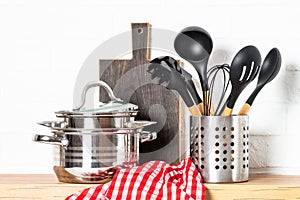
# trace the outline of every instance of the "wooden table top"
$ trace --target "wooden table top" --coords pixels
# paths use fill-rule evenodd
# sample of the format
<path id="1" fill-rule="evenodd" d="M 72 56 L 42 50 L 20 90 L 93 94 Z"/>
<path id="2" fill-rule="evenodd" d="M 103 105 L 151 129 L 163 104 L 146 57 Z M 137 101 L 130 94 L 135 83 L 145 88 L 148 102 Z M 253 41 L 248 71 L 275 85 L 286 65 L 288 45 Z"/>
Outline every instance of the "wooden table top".
<path id="1" fill-rule="evenodd" d="M 205 183 L 207 191 L 206 198 L 207 200 L 216 199 L 300 199 L 300 176 L 273 175 L 265 174 L 257 174 L 251 175 L 248 182 L 240 183 L 211 184 Z M 90 187 L 97 186 L 97 184 L 71 184 L 59 182 L 55 176 L 50 174 L 0 174 L 0 199 L 15 199 L 19 200 L 24 199 L 48 199 L 54 200 L 63 199 L 79 190 L 81 190 Z"/>

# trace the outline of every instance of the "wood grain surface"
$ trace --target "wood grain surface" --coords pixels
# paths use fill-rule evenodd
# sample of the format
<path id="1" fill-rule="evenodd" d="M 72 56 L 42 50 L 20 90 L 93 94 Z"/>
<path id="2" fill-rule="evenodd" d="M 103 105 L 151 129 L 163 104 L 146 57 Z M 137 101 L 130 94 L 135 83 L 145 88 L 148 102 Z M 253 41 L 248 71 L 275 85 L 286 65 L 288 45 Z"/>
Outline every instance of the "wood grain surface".
<path id="1" fill-rule="evenodd" d="M 158 132 L 158 138 L 154 141 L 140 144 L 140 163 L 152 160 L 161 160 L 170 163 L 176 163 L 182 160 L 179 148 L 180 144 L 180 131 L 182 124 L 180 120 L 181 113 L 181 106 L 178 95 L 162 86 L 156 84 L 158 80 L 151 80 L 151 76 L 147 71 L 150 60 L 151 46 L 150 47 L 151 35 L 151 25 L 148 23 L 132 23 L 132 59 L 100 59 L 99 63 L 100 67 L 100 80 L 105 81 L 113 90 L 116 96 L 127 102 L 133 103 L 139 106 L 140 111 L 135 120 L 148 120 L 157 121 L 158 123 L 150 127 L 144 129 Z M 100 88 L 100 101 L 105 102 L 109 100 L 104 90 Z"/>
<path id="2" fill-rule="evenodd" d="M 258 199 L 270 200 L 293 199 L 300 199 L 300 176 L 273 175 L 265 174 L 258 174 L 250 176 L 249 182 L 229 184 L 205 184 L 206 189 L 206 200 L 226 200 L 237 199 L 241 200 Z M 0 174 L 0 199 L 13 199 L 17 200 L 26 199 L 30 199 L 61 200 L 74 193 L 85 188 L 97 186 L 97 184 L 75 184 L 59 183 L 54 175 L 44 174 Z"/>

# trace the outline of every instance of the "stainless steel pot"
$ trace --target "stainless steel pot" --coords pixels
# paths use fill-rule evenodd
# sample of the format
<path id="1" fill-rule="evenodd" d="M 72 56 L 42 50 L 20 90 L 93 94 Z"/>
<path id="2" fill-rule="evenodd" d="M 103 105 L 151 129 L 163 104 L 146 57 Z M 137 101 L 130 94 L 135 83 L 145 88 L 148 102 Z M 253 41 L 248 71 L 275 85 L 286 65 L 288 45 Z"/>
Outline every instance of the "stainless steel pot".
<path id="1" fill-rule="evenodd" d="M 142 131 L 142 127 L 137 127 L 135 128 L 119 128 L 96 130 L 98 131 L 88 130 L 75 132 L 53 131 L 52 135 L 35 135 L 34 141 L 57 145 L 56 150 L 55 166 L 54 170 L 59 180 L 63 182 L 80 183 L 102 183 L 108 181 L 113 175 L 116 169 L 123 168 L 133 167 L 137 165 L 139 161 L 139 143 L 150 141 L 156 139 L 156 132 L 150 132 Z"/>
<path id="2" fill-rule="evenodd" d="M 149 141 L 156 139 L 156 132 L 151 132 L 143 131 L 144 127 L 154 124 L 156 122 L 144 121 L 134 121 L 134 116 L 128 105 L 123 104 L 118 106 L 119 112 L 114 105 L 111 109 L 107 104 L 101 104 L 107 107 L 101 107 L 91 111 L 76 111 L 70 112 L 63 117 L 63 121 L 46 121 L 38 124 L 51 128 L 51 135 L 35 135 L 33 141 L 56 145 L 56 161 L 54 170 L 59 180 L 63 182 L 76 183 L 103 183 L 109 181 L 117 169 L 132 167 L 137 165 L 139 161 L 139 143 Z M 70 122 L 75 120 L 81 121 L 80 126 L 74 125 Z M 103 82 L 92 83 L 98 86 L 104 86 Z M 102 123 L 103 118 L 110 123 Z M 134 112 L 137 112 L 137 106 L 134 106 Z M 79 114 L 85 117 L 78 117 Z M 91 121 L 96 123 L 89 124 Z M 113 95 L 110 97 L 116 99 Z"/>

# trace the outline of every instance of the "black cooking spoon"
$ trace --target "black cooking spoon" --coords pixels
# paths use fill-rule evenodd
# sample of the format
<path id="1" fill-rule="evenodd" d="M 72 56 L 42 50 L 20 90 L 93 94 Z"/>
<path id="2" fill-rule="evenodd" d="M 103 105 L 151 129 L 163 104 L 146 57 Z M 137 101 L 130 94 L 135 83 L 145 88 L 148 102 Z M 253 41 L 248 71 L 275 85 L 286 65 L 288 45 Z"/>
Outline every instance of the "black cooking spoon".
<path id="1" fill-rule="evenodd" d="M 239 112 L 238 115 L 246 115 L 249 111 L 253 103 L 253 102 L 257 95 L 265 85 L 274 79 L 277 75 L 280 69 L 281 65 L 281 55 L 278 49 L 274 48 L 269 51 L 269 52 L 265 58 L 262 65 L 259 73 L 257 85 L 255 89 L 249 97 Z"/>
<path id="2" fill-rule="evenodd" d="M 167 56 L 162 56 L 152 60 L 151 63 L 154 63 L 161 64 L 164 62 L 171 68 L 176 70 L 177 72 L 181 74 L 185 81 L 188 86 L 188 90 L 192 97 L 195 103 L 198 107 L 200 110 L 201 114 L 203 114 L 204 113 L 203 102 L 199 95 L 198 96 L 197 90 L 194 83 L 192 79 L 192 75 L 179 66 L 178 62 L 173 57 Z M 158 69 L 159 71 L 159 68 Z"/>
<path id="3" fill-rule="evenodd" d="M 197 72 L 199 77 L 203 93 L 203 100 L 205 105 L 204 108 L 205 115 L 210 115 L 208 106 L 210 103 L 210 98 L 208 82 L 207 77 L 207 65 L 209 57 L 212 51 L 213 45 L 212 39 L 207 31 L 202 28 L 194 26 L 192 26 L 183 29 L 176 37 L 174 43 L 174 47 L 176 51 L 181 57 L 185 59 L 193 65 Z"/>
<path id="4" fill-rule="evenodd" d="M 232 88 L 231 87 L 231 92 L 226 102 L 226 106 L 222 114 L 224 116 L 230 116 L 232 113 L 233 108 L 237 99 L 240 94 L 249 83 L 257 76 L 261 62 L 261 56 L 259 50 L 255 47 L 250 45 L 243 48 L 236 54 L 231 64 L 230 71 L 230 77 Z"/>
<path id="5" fill-rule="evenodd" d="M 169 67 L 162 63 L 151 63 L 148 67 L 148 71 L 151 75 L 151 79 L 159 78 L 158 83 L 159 84 L 165 86 L 167 89 L 176 90 L 180 95 L 183 100 L 189 109 L 190 113 L 194 116 L 199 116 L 201 115 L 200 111 L 196 105 L 195 104 L 192 97 L 189 92 L 188 86 L 182 75 L 179 73 L 174 69 Z"/>

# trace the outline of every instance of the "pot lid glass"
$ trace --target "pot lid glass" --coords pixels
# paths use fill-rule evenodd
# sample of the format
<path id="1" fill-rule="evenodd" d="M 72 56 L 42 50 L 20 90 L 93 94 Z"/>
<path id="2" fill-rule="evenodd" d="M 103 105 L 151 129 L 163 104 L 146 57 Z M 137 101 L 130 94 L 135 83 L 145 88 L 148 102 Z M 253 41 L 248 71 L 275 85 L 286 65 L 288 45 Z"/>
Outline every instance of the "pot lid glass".
<path id="1" fill-rule="evenodd" d="M 119 98 L 115 97 L 115 96 L 112 90 L 105 82 L 101 81 L 94 81 L 86 84 L 83 90 L 81 97 L 81 101 L 79 105 L 75 107 L 72 111 L 59 111 L 55 113 L 58 114 L 68 115 L 85 114 L 96 114 L 107 113 L 128 112 L 136 111 L 138 110 L 138 106 L 134 104 L 130 103 L 125 103 Z M 104 88 L 107 92 L 111 100 L 107 103 L 99 102 L 98 107 L 93 108 L 89 108 L 87 109 L 84 107 L 86 99 L 86 94 L 89 89 L 94 87 L 98 87 L 98 86 Z"/>

